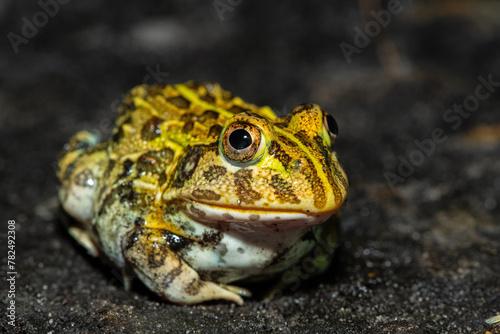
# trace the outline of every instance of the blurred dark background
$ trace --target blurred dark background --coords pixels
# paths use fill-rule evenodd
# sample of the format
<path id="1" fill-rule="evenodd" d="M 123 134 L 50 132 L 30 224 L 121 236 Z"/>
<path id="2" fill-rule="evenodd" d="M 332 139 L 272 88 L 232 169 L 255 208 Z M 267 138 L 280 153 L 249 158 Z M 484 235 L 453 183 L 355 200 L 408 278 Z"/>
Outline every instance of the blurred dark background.
<path id="1" fill-rule="evenodd" d="M 483 322 L 500 311 L 500 2 L 493 0 L 417 1 L 301 1 L 271 2 L 246 0 L 118 2 L 53 0 L 37 1 L 0 1 L 0 202 L 2 225 L 0 245 L 7 239 L 7 220 L 16 220 L 16 328 L 7 324 L 8 318 L 0 318 L 1 329 L 14 333 L 143 333 L 249 333 L 482 333 L 500 331 Z M 270 302 L 250 298 L 242 307 L 222 302 L 186 307 L 162 302 L 140 286 L 129 292 L 124 290 L 117 273 L 86 254 L 64 231 L 58 218 L 54 164 L 65 141 L 77 130 L 87 129 L 107 138 L 120 100 L 131 87 L 143 83 L 176 83 L 190 80 L 214 81 L 251 103 L 272 106 L 281 116 L 302 102 L 316 102 L 335 117 L 341 129 L 336 148 L 350 180 L 351 192 L 343 213 L 342 235 L 333 266 L 323 276 L 301 283 L 301 287 Z M 3 281 L 1 301 L 3 310 L 10 302 Z M 7 249 L 2 245 L 2 265 L 6 269 Z M 254 287 L 265 291 L 268 286 Z"/>

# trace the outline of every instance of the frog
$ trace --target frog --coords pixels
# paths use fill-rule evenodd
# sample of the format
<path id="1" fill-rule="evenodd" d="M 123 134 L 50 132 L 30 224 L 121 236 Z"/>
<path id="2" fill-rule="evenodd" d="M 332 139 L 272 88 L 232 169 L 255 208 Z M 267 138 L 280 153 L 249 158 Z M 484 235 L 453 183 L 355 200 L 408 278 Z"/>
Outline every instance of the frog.
<path id="1" fill-rule="evenodd" d="M 316 104 L 306 103 L 297 106 L 286 116 L 278 117 L 270 107 L 251 104 L 221 87 L 218 83 L 190 81 L 180 84 L 139 85 L 128 92 L 119 108 L 116 122 L 109 139 L 101 140 L 97 134 L 86 131 L 77 132 L 63 148 L 58 161 L 59 199 L 64 213 L 71 218 L 67 226 L 68 233 L 93 256 L 100 257 L 122 271 L 125 287 L 130 289 L 133 278 L 138 278 L 145 286 L 162 299 L 176 304 L 189 305 L 212 300 L 226 300 L 242 305 L 252 292 L 241 286 L 245 281 L 273 279 L 277 277 L 306 257 L 321 243 L 336 244 L 339 212 L 345 201 L 348 191 L 348 180 L 333 148 L 338 132 L 336 120 Z M 332 252 L 322 252 L 317 259 L 319 272 L 328 267 Z"/>

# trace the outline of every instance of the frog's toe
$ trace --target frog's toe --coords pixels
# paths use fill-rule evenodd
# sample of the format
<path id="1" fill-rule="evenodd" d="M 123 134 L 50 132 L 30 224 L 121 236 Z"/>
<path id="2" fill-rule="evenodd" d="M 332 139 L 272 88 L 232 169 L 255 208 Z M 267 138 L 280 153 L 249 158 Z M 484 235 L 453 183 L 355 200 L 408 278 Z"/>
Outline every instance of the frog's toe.
<path id="1" fill-rule="evenodd" d="M 224 289 L 228 290 L 237 294 L 244 297 L 248 297 L 247 298 L 252 296 L 252 294 L 250 290 L 237 286 L 230 285 L 220 284 Z"/>
<path id="2" fill-rule="evenodd" d="M 240 290 L 234 291 L 241 288 L 230 286 L 220 285 L 216 283 L 207 281 L 201 281 L 200 284 L 200 289 L 196 296 L 193 300 L 193 304 L 201 301 L 205 301 L 217 299 L 223 299 L 235 302 L 240 306 L 244 304 L 243 298 L 239 294 Z M 227 287 L 237 288 L 233 290 Z M 241 290 L 249 291 L 245 289 Z"/>

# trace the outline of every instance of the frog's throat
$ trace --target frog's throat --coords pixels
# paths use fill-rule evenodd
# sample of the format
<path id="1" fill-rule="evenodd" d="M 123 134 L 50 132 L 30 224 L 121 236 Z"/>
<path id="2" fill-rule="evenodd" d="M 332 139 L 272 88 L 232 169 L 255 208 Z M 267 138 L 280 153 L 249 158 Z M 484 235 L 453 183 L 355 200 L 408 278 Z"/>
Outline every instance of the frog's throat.
<path id="1" fill-rule="evenodd" d="M 314 225 L 323 223 L 333 215 L 336 211 L 332 211 L 317 213 L 309 213 L 305 211 L 283 209 L 283 210 L 259 208 L 253 208 L 237 206 L 225 206 L 191 200 L 185 207 L 185 213 L 194 219 L 200 221 L 226 221 L 234 223 L 268 224 L 305 225 Z"/>

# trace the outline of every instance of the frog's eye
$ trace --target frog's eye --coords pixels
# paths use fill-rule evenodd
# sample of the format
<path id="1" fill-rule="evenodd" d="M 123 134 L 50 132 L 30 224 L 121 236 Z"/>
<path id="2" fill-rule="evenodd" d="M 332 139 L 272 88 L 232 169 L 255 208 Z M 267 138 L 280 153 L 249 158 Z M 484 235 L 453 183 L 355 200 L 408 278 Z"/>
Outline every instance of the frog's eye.
<path id="1" fill-rule="evenodd" d="M 323 121 L 325 129 L 329 136 L 330 140 L 330 145 L 333 145 L 337 136 L 338 132 L 338 128 L 337 124 L 335 120 L 332 116 L 325 112 L 324 113 L 324 117 Z"/>
<path id="2" fill-rule="evenodd" d="M 251 124 L 240 122 L 232 124 L 227 128 L 222 137 L 222 150 L 224 154 L 229 160 L 239 163 L 247 163 L 259 157 L 264 147 L 260 130 L 255 126 Z"/>

